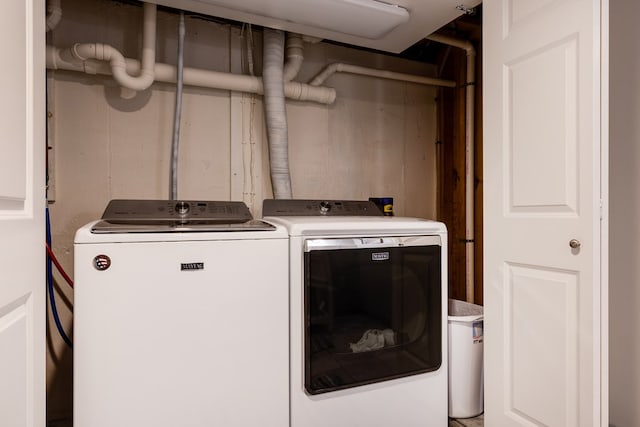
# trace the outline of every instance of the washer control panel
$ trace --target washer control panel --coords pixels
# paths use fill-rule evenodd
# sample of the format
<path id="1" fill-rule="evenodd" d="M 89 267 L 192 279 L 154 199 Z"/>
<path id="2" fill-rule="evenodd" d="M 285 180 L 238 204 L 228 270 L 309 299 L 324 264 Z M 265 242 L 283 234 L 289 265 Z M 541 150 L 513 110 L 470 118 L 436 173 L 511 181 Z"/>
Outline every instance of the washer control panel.
<path id="1" fill-rule="evenodd" d="M 286 199 L 266 199 L 263 203 L 263 216 L 364 216 L 383 216 L 382 212 L 373 202 L 369 201 L 333 200 L 308 200 Z"/>
<path id="2" fill-rule="evenodd" d="M 131 223 L 190 222 L 232 223 L 245 222 L 251 220 L 252 216 L 247 206 L 242 202 L 218 201 L 157 200 L 135 200 L 117 199 L 110 201 L 102 216 L 102 220 L 114 223 Z"/>
<path id="3" fill-rule="evenodd" d="M 242 202 L 219 201 L 155 200 L 130 200 L 119 199 L 110 201 L 101 218 L 91 229 L 91 233 L 141 233 L 230 231 L 270 231 L 276 228 L 272 225 L 260 220 L 254 220 L 247 206 Z"/>

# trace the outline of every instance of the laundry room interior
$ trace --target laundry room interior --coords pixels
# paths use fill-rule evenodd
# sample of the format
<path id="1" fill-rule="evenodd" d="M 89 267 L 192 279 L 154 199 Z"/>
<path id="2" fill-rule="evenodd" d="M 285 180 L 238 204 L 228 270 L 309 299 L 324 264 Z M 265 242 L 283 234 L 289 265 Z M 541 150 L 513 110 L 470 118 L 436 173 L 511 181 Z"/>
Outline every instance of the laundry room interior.
<path id="1" fill-rule="evenodd" d="M 286 42 L 301 42 L 290 59 L 285 51 L 285 62 L 302 60 L 290 80 L 319 97 L 295 93 L 285 101 L 292 194 L 297 199 L 365 200 L 392 196 L 394 216 L 441 220 L 448 228 L 448 297 L 483 304 L 483 150 L 482 5 L 454 11 L 457 17 L 434 29 L 434 33 L 474 48 L 474 79 L 467 77 L 467 51 L 426 37 L 398 54 L 294 33 L 286 32 Z M 179 10 L 158 5 L 155 60 L 166 76 L 140 92 L 121 88 L 107 67 L 65 70 L 69 49 L 77 43 L 104 43 L 112 46 L 128 58 L 140 61 L 144 22 L 142 1 L 130 0 L 61 0 L 57 23 L 47 33 L 47 198 L 51 221 L 52 249 L 64 270 L 74 278 L 74 236 L 79 228 L 99 218 L 111 199 L 169 199 L 170 195 L 176 100 L 175 67 L 177 62 Z M 201 83 L 183 85 L 177 171 L 177 198 L 187 200 L 244 201 L 254 218 L 262 218 L 262 200 L 274 197 L 270 174 L 270 158 L 262 93 L 255 83 L 261 79 L 263 60 L 263 27 L 185 9 L 184 68 Z M 636 294 L 632 287 L 615 286 L 639 275 L 633 270 L 635 247 L 628 239 L 627 224 L 635 224 L 631 187 L 636 151 L 613 141 L 632 139 L 638 134 L 629 115 L 634 92 L 625 83 L 632 80 L 633 58 L 619 50 L 611 52 L 611 74 L 627 78 L 612 78 L 611 121 L 611 162 L 618 165 L 611 177 L 611 240 L 627 243 L 611 245 L 611 304 L 623 308 L 611 312 L 611 422 L 619 427 L 633 424 L 640 416 L 632 403 L 638 399 L 637 338 L 630 347 L 629 338 L 637 335 L 634 318 Z M 73 352 L 59 335 L 50 310 L 47 325 L 47 419 L 51 427 L 71 426 L 73 406 Z M 54 286 L 61 328 L 72 338 L 74 293 L 56 269 Z M 636 27 L 626 21 L 640 11 L 635 4 L 616 2 L 610 18 L 625 25 L 612 25 L 611 43 L 634 49 L 626 32 Z M 253 77 L 246 92 L 219 88 L 229 74 Z M 469 88 L 474 92 L 470 120 L 466 101 Z M 467 175 L 469 147 L 473 156 L 472 175 Z M 344 71 L 336 63 L 359 67 L 356 72 Z M 309 84 L 326 70 L 321 84 Z"/>
<path id="2" fill-rule="evenodd" d="M 399 74 L 393 78 L 335 72 L 320 86 L 335 89 L 335 101 L 286 99 L 286 112 L 292 195 L 297 199 L 366 200 L 371 197 L 393 197 L 393 215 L 439 220 L 447 224 L 449 235 L 449 297 L 467 299 L 465 224 L 465 138 L 466 50 L 425 39 L 399 55 L 310 37 L 302 37 L 302 60 L 293 82 L 309 82 L 330 64 L 341 63 Z M 63 0 L 59 24 L 47 34 L 48 55 L 47 62 L 47 195 L 51 221 L 52 250 L 66 271 L 73 272 L 73 241 L 77 229 L 99 217 L 111 199 L 170 199 L 171 148 L 174 131 L 176 83 L 157 81 L 146 91 L 123 90 L 111 75 L 66 70 L 51 58 L 77 43 L 106 43 L 116 48 L 127 58 L 139 58 L 143 26 L 142 2 L 102 0 Z M 183 84 L 177 174 L 177 198 L 184 200 L 229 200 L 245 202 L 255 219 L 262 217 L 262 201 L 273 197 L 269 168 L 269 155 L 262 94 Z M 263 58 L 262 27 L 186 11 L 184 18 L 184 68 L 261 77 Z M 446 24 L 438 33 L 471 44 L 476 50 L 474 118 L 475 172 L 473 179 L 475 222 L 475 302 L 482 305 L 482 248 L 481 67 L 481 6 Z M 73 353 L 62 340 L 50 314 L 47 339 L 47 417 L 52 426 L 63 426 L 71 419 L 73 400 Z M 160 5 L 157 10 L 156 63 L 177 64 L 179 12 Z M 72 334 L 73 291 L 56 271 L 54 278 L 61 327 Z"/>

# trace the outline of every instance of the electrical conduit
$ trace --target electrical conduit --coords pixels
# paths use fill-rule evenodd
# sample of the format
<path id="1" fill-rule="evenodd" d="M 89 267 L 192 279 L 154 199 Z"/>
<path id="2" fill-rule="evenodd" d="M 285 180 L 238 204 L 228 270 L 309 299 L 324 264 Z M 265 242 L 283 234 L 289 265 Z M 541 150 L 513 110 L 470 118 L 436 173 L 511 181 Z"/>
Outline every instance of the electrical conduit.
<path id="1" fill-rule="evenodd" d="M 178 168 L 179 148 L 180 128 L 182 104 L 183 84 L 184 43 L 185 29 L 184 12 L 181 10 L 179 19 L 178 34 L 177 72 L 176 92 L 173 129 L 170 181 L 171 181 L 170 194 L 170 200 L 176 200 L 178 196 Z"/>
<path id="2" fill-rule="evenodd" d="M 465 181 L 466 189 L 465 204 L 466 220 L 465 231 L 466 253 L 466 292 L 467 302 L 475 303 L 474 286 L 474 281 L 475 232 L 474 228 L 475 210 L 474 200 L 475 182 L 474 124 L 475 82 L 475 64 L 476 50 L 470 42 L 436 34 L 432 34 L 426 39 L 465 50 L 466 54 L 466 90 L 465 133 Z"/>
<path id="3" fill-rule="evenodd" d="M 271 179 L 275 199 L 292 199 L 292 194 L 289 167 L 287 129 L 284 80 L 284 35 L 282 31 L 265 28 L 263 34 L 263 45 L 264 55 L 263 66 L 264 100 L 265 118 L 269 148 Z"/>

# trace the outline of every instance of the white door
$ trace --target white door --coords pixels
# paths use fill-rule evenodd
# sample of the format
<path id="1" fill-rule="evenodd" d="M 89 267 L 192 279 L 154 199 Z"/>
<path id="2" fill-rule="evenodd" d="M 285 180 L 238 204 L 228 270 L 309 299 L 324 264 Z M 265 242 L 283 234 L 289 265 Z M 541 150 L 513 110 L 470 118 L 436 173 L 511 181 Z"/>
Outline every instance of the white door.
<path id="1" fill-rule="evenodd" d="M 606 181 L 606 172 L 600 164 L 606 154 L 606 140 L 602 138 L 606 125 L 601 118 L 601 108 L 606 108 L 606 83 L 601 75 L 601 40 L 606 39 L 606 29 L 601 20 L 607 6 L 606 0 L 486 0 L 483 5 L 484 27 L 484 73 L 485 267 L 485 424 L 492 427 L 521 426 L 580 427 L 606 425 L 606 365 L 602 359 L 606 346 L 606 280 L 602 279 L 602 269 L 606 268 L 605 231 L 601 226 L 601 182 Z"/>
<path id="2" fill-rule="evenodd" d="M 45 154 L 45 127 L 44 0 L 3 0 L 0 9 L 0 27 L 3 35 L 0 39 L 0 48 L 4 58 L 0 73 L 0 214 L 0 425 L 8 427 L 45 426 L 45 230 L 44 220 L 45 198 L 44 160 Z"/>

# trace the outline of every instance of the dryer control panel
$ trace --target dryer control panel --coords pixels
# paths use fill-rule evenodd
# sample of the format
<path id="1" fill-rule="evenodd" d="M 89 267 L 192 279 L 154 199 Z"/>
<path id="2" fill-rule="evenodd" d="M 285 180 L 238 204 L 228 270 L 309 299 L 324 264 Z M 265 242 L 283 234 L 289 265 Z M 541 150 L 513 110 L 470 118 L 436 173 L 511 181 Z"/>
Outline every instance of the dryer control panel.
<path id="1" fill-rule="evenodd" d="M 383 214 L 377 206 L 373 202 L 369 201 L 338 200 L 309 200 L 287 199 L 266 199 L 263 203 L 263 216 L 367 216 L 383 216 Z"/>

